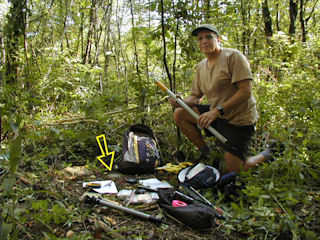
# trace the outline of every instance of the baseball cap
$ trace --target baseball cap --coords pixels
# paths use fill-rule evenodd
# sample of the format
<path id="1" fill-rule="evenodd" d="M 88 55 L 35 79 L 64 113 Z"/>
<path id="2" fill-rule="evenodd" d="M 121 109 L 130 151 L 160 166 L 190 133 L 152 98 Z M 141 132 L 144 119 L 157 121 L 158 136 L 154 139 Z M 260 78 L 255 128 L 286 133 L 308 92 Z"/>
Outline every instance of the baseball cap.
<path id="1" fill-rule="evenodd" d="M 217 34 L 218 37 L 220 35 L 216 27 L 211 24 L 201 24 L 201 25 L 194 29 L 191 34 L 193 36 L 197 36 L 198 32 L 201 30 L 208 30 L 213 32 Z"/>

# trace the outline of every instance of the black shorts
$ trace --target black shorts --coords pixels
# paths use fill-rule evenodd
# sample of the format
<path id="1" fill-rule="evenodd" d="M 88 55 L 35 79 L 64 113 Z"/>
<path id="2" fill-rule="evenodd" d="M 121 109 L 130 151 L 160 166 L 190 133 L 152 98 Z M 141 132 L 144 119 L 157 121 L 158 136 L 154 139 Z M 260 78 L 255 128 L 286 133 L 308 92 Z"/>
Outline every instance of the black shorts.
<path id="1" fill-rule="evenodd" d="M 238 157 L 244 161 L 246 159 L 250 141 L 252 137 L 255 132 L 255 125 L 238 126 L 234 125 L 228 123 L 228 120 L 218 118 L 210 125 L 214 128 L 227 139 L 227 143 L 223 144 L 222 142 L 217 139 L 217 145 L 221 147 L 226 151 Z M 195 105 L 201 114 L 210 111 L 210 105 Z M 207 137 L 214 136 L 211 132 L 204 128 Z"/>

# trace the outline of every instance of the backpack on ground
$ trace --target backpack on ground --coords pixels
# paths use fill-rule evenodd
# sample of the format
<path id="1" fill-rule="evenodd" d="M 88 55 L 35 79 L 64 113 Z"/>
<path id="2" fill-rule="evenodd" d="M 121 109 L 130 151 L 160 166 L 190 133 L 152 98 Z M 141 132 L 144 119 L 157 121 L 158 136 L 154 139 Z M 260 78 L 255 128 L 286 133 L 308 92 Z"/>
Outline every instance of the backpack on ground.
<path id="1" fill-rule="evenodd" d="M 151 128 L 145 125 L 141 124 L 131 125 L 128 130 L 126 130 L 123 136 L 122 159 L 117 163 L 119 171 L 123 173 L 133 174 L 140 173 L 150 173 L 154 172 L 155 168 L 162 165 L 162 161 L 158 147 L 156 139 Z"/>

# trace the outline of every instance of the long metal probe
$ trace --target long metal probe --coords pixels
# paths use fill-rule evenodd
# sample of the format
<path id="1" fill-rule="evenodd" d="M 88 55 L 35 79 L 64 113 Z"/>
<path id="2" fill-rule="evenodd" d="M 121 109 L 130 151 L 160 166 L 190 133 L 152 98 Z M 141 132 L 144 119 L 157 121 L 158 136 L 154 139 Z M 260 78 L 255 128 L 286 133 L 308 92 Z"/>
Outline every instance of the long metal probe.
<path id="1" fill-rule="evenodd" d="M 198 120 L 200 116 L 184 102 L 183 101 L 183 100 L 179 98 L 163 84 L 159 81 L 158 80 L 154 80 L 154 81 L 163 91 L 167 93 L 174 99 L 190 114 L 197 120 Z M 226 138 L 211 126 L 210 125 L 207 129 L 215 136 L 224 144 L 226 144 L 227 140 Z"/>
<path id="2" fill-rule="evenodd" d="M 85 201 L 89 203 L 97 203 L 106 206 L 110 208 L 119 210 L 132 215 L 148 220 L 152 222 L 158 223 L 162 223 L 164 221 L 160 218 L 158 218 L 149 214 L 144 213 L 133 209 L 121 206 L 118 205 L 95 197 L 94 196 L 92 197 L 86 197 Z"/>

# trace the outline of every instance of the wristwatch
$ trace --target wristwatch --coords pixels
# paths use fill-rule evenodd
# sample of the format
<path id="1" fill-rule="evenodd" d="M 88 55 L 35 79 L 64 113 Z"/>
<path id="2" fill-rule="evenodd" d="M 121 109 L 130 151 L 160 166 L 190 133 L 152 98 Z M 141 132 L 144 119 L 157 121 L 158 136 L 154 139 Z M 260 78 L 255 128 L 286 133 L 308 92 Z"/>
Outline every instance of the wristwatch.
<path id="1" fill-rule="evenodd" d="M 219 111 L 221 116 L 225 114 L 223 107 L 220 105 L 218 105 L 217 108 Z"/>

